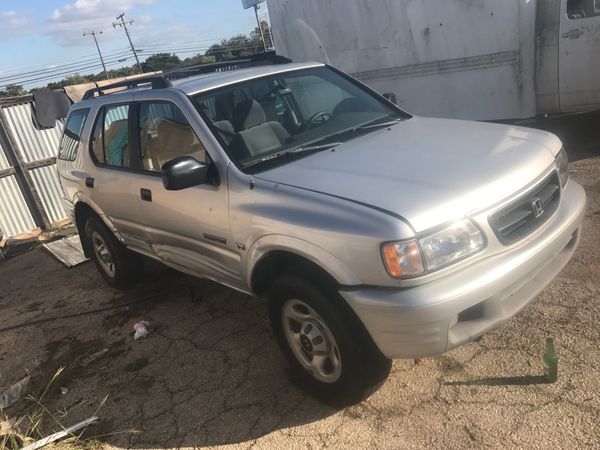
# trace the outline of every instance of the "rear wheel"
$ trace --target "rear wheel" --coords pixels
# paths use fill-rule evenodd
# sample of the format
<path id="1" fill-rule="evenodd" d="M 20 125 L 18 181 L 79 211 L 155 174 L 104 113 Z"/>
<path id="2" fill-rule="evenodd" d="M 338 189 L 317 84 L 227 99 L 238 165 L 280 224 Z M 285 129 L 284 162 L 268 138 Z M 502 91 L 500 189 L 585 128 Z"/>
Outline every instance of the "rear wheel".
<path id="1" fill-rule="evenodd" d="M 95 217 L 89 217 L 86 223 L 85 230 L 85 238 L 88 239 L 92 253 L 92 258 L 99 271 L 108 284 L 117 288 L 125 288 L 133 285 L 141 280 L 143 269 L 142 260 L 141 256 L 129 250 L 119 242 L 111 231 Z"/>
<path id="2" fill-rule="evenodd" d="M 360 401 L 375 391 L 386 379 L 390 371 L 391 361 L 382 355 L 358 319 L 338 293 L 314 283 L 295 276 L 283 276 L 275 282 L 272 288 L 269 301 L 270 319 L 278 342 L 294 374 L 305 385 L 321 400 L 338 405 L 352 404 Z"/>

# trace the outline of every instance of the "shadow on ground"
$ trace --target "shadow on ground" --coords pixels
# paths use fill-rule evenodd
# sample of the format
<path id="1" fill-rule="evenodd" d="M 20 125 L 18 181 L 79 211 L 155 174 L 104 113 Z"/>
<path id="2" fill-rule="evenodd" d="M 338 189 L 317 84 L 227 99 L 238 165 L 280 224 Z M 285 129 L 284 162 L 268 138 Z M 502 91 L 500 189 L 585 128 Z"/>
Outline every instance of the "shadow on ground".
<path id="1" fill-rule="evenodd" d="M 66 424 L 90 416 L 106 395 L 107 401 L 98 414 L 103 420 L 93 431 L 95 435 L 133 429 L 140 430 L 138 434 L 124 433 L 105 438 L 110 444 L 127 447 L 158 447 L 203 446 L 251 441 L 274 430 L 313 422 L 333 414 L 333 410 L 315 401 L 288 379 L 285 366 L 270 330 L 265 305 L 259 301 L 208 281 L 193 279 L 151 262 L 146 266 L 145 284 L 125 292 L 114 291 L 106 286 L 90 262 L 68 271 L 40 249 L 2 263 L 2 286 L 0 296 L 0 371 L 7 379 L 0 378 L 0 386 L 9 383 L 8 374 L 33 373 L 33 390 L 40 390 L 59 367 L 67 367 L 51 389 L 45 401 L 52 410 L 70 409 Z M 133 341 L 132 325 L 140 319 L 148 320 L 155 329 L 148 337 Z M 192 286 L 202 300 L 194 303 L 187 286 Z M 60 387 L 69 388 L 66 395 L 60 394 Z"/>

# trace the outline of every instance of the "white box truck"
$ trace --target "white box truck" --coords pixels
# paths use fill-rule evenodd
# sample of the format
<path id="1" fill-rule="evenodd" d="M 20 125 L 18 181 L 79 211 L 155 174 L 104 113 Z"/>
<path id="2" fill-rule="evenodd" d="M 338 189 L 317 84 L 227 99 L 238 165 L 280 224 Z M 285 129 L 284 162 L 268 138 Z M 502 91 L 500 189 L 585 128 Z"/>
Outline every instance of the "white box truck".
<path id="1" fill-rule="evenodd" d="M 600 0 L 267 0 L 277 52 L 296 61 L 316 60 L 329 63 L 351 74 L 379 92 L 395 96 L 399 105 L 414 113 L 432 116 L 487 120 L 528 118 L 542 113 L 559 113 L 599 109 L 600 103 Z"/>

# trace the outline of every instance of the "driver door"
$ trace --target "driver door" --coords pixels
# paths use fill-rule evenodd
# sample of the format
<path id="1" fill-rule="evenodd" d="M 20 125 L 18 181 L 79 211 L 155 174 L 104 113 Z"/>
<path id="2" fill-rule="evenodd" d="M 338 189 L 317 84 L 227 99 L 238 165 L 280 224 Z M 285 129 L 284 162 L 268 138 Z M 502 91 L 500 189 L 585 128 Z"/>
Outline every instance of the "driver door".
<path id="1" fill-rule="evenodd" d="M 211 160 L 202 143 L 179 108 L 174 103 L 159 101 L 136 102 L 140 168 L 132 179 L 139 193 L 138 203 L 146 220 L 144 224 L 154 254 L 164 262 L 184 272 L 214 279 L 223 283 L 238 286 L 241 281 L 241 269 L 239 252 L 232 238 L 229 220 L 227 186 L 225 180 L 220 181 L 215 173 L 213 182 L 177 191 L 165 190 L 159 170 L 164 163 L 178 156 L 191 156 L 210 165 Z"/>

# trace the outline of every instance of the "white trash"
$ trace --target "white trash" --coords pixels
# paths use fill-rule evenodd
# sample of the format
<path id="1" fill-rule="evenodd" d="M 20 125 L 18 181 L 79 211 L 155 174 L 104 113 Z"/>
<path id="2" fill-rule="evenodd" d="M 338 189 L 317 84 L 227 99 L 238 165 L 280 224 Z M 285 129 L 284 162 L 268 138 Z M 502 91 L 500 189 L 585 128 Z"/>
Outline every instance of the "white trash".
<path id="1" fill-rule="evenodd" d="M 134 340 L 147 336 L 150 332 L 150 323 L 147 321 L 143 320 L 138 322 L 133 325 L 134 332 Z"/>

